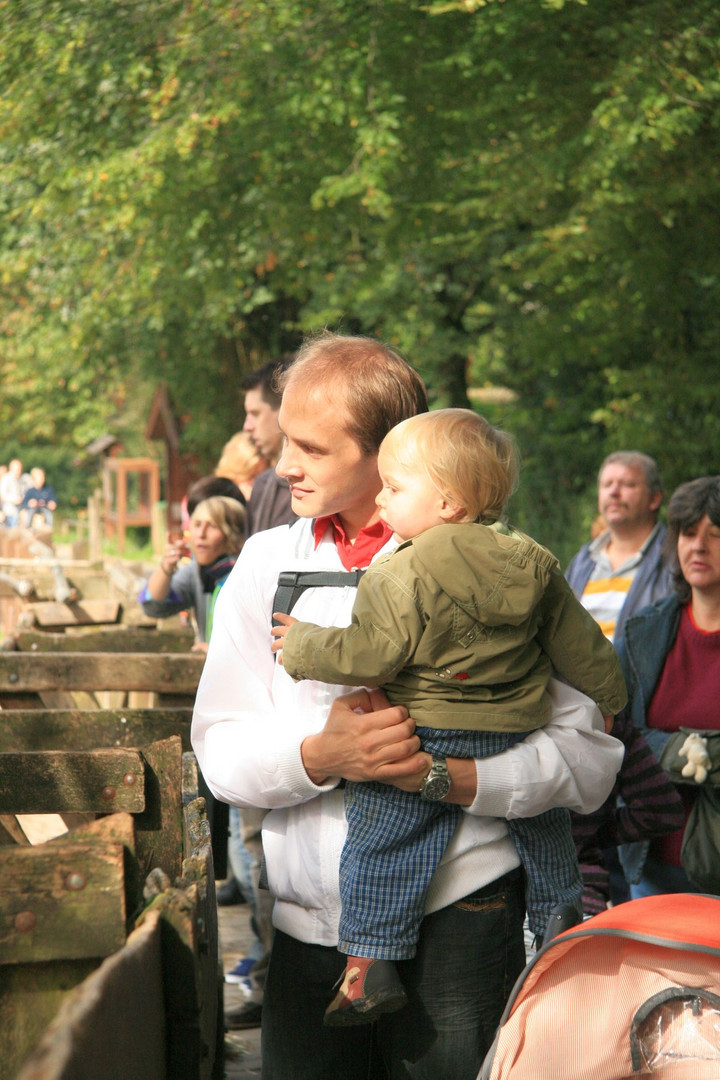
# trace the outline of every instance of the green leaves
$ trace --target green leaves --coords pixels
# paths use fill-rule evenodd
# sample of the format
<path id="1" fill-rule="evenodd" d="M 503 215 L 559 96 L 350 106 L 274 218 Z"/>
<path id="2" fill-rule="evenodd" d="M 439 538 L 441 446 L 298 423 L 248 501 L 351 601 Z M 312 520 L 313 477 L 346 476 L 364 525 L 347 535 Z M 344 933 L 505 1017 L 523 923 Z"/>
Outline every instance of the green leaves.
<path id="1" fill-rule="evenodd" d="M 542 509 L 541 538 L 552 544 L 559 504 L 567 497 L 567 522 L 579 493 L 594 486 L 595 466 L 605 450 L 626 442 L 657 451 L 669 485 L 710 461 L 715 447 L 702 434 L 713 424 L 696 388 L 717 376 L 720 17 L 715 1 L 615 0 L 462 0 L 412 5 L 400 0 L 251 3 L 240 0 L 14 0 L 1 6 L 0 73 L 0 369 L 7 392 L 0 413 L 9 433 L 41 421 L 49 437 L 79 442 L 109 426 L 141 436 L 142 404 L 159 378 L 169 379 L 179 409 L 192 416 L 183 440 L 208 466 L 241 419 L 240 375 L 273 354 L 295 348 L 303 332 L 325 324 L 376 334 L 403 349 L 425 375 L 433 403 L 467 405 L 466 385 L 501 384 L 516 392 L 516 403 L 488 407 L 521 437 L 526 463 L 521 513 Z M 50 397 L 59 405 L 40 421 L 40 402 Z"/>

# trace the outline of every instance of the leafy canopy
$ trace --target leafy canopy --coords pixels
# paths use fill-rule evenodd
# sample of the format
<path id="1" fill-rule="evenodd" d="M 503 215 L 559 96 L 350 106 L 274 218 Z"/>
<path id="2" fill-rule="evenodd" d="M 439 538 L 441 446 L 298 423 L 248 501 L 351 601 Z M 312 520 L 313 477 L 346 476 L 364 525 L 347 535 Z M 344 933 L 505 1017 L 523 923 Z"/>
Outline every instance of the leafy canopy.
<path id="1" fill-rule="evenodd" d="M 720 10 L 714 0 L 590 0 L 441 0 L 417 6 L 396 0 L 255 3 L 227 0 L 8 0 L 0 5 L 0 315 L 3 430 L 78 446 L 132 416 L 159 378 L 168 380 L 180 409 L 192 416 L 183 440 L 209 463 L 241 419 L 239 376 L 268 357 L 296 346 L 303 332 L 325 325 L 380 335 L 405 351 L 423 373 L 436 403 L 466 405 L 466 386 L 505 385 L 517 394 L 516 404 L 486 409 L 518 432 L 526 461 L 521 514 L 548 543 L 576 529 L 575 498 L 592 485 L 597 464 L 606 449 L 634 445 L 657 455 L 668 486 L 712 468 L 720 421 L 708 404 L 717 388 Z"/>

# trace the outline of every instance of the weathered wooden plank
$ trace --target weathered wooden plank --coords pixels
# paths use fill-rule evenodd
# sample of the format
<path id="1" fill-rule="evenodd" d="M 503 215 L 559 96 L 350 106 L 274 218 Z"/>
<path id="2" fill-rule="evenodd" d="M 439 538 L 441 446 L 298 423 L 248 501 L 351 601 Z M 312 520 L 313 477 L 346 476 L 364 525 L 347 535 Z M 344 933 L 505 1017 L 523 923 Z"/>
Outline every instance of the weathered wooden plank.
<path id="1" fill-rule="evenodd" d="M 184 752 L 182 758 L 182 799 L 184 807 L 195 800 L 200 796 L 200 771 L 196 757 L 193 752 Z"/>
<path id="2" fill-rule="evenodd" d="M 159 708 L 174 708 L 193 707 L 195 696 L 195 691 L 190 695 L 183 693 L 156 693 L 154 696 L 154 705 Z"/>
<path id="3" fill-rule="evenodd" d="M 198 912 L 204 936 L 199 942 L 199 954 L 196 960 L 196 980 L 199 1014 L 200 1046 L 199 1076 L 204 1080 L 222 1075 L 224 1032 L 222 1003 L 223 993 L 223 973 L 219 965 L 220 947 L 213 858 L 212 828 L 206 810 L 205 798 L 197 798 L 184 807 L 184 838 L 185 856 L 183 863 L 181 883 L 186 887 L 193 882 L 197 887 Z"/>
<path id="4" fill-rule="evenodd" d="M 160 867 L 172 881 L 180 875 L 182 864 L 182 741 L 177 735 L 145 747 L 141 751 L 145 767 L 145 787 L 146 807 L 142 813 L 135 815 L 137 859 L 145 875 L 154 867 Z"/>
<path id="5" fill-rule="evenodd" d="M 0 652 L 0 691 L 15 694 L 19 692 L 40 692 L 48 690 L 142 690 L 188 694 L 195 694 L 204 662 L 204 655 L 195 653 L 171 655 L 139 654 L 124 654 L 120 660 L 117 655 L 101 653 L 68 653 L 62 654 L 42 653 Z"/>
<path id="6" fill-rule="evenodd" d="M 0 570 L 0 598 L 5 599 L 20 597 L 26 598 L 32 593 L 33 589 L 32 584 L 23 578 L 10 575 Z"/>
<path id="7" fill-rule="evenodd" d="M 110 710 L 120 709 L 128 706 L 128 693 L 124 690 L 105 690 L 101 691 L 97 691 L 94 696 L 95 697 L 99 708 Z"/>
<path id="8" fill-rule="evenodd" d="M 124 849 L 122 843 L 95 841 L 46 844 L 26 847 L 12 846 L 0 848 L 0 965 L 45 962 L 56 960 L 105 957 L 122 946 L 126 938 L 126 916 L 124 874 Z"/>
<path id="9" fill-rule="evenodd" d="M 78 709 L 85 708 L 92 709 L 98 707 L 98 695 L 88 693 L 84 691 L 52 690 L 46 690 L 40 695 L 42 707 L 49 709 Z"/>
<path id="10" fill-rule="evenodd" d="M 227 804 L 216 800 L 210 791 L 198 766 L 194 752 L 183 753 L 183 804 L 186 805 L 200 796 L 204 801 L 211 834 L 215 876 L 218 879 L 226 877 L 228 872 L 228 859 L 227 855 L 229 822 L 229 808 Z"/>
<path id="11" fill-rule="evenodd" d="M 165 990 L 167 1033 L 167 1075 L 175 1080 L 210 1080 L 218 1052 L 219 1021 L 217 908 L 215 900 L 210 831 L 205 812 L 204 800 L 198 799 L 188 805 L 184 810 L 186 857 L 183 862 L 183 872 L 175 887 L 166 889 L 157 896 L 141 919 L 159 911 L 169 930 L 163 937 L 163 970 Z"/>
<path id="12" fill-rule="evenodd" d="M 50 845 L 61 844 L 101 842 L 121 844 L 133 854 L 135 850 L 135 829 L 133 816 L 126 812 L 119 812 L 80 823 L 63 836 L 48 842 Z"/>
<path id="13" fill-rule="evenodd" d="M 118 591 L 135 600 L 147 576 L 139 567 L 134 569 L 126 564 L 120 563 L 111 563 L 106 566 L 107 578 Z"/>
<path id="14" fill-rule="evenodd" d="M 37 751 L 0 754 L 0 813 L 29 814 L 91 811 L 97 813 L 121 811 L 139 812 L 145 809 L 144 761 L 139 751 L 123 748 L 82 751 Z"/>
<path id="15" fill-rule="evenodd" d="M 0 712 L 6 709 L 15 709 L 26 710 L 42 708 L 43 704 L 42 698 L 37 693 L 16 693 L 3 691 L 0 683 Z"/>
<path id="16" fill-rule="evenodd" d="M 125 897 L 128 923 L 132 923 L 143 906 L 142 883 L 136 853 L 135 818 L 131 814 L 120 812 L 76 824 L 71 830 L 62 837 L 48 842 L 48 846 L 63 843 L 67 845 L 77 843 L 81 844 L 97 842 L 122 844 L 124 851 L 124 871 Z M 73 815 L 76 820 L 80 815 Z"/>
<path id="17" fill-rule="evenodd" d="M 27 845 L 29 842 L 22 829 L 16 820 L 14 815 L 0 814 L 0 844 L 16 844 Z"/>
<path id="18" fill-rule="evenodd" d="M 149 916 L 128 938 L 126 944 L 66 996 L 55 1018 L 43 1033 L 33 1052 L 28 1057 L 26 1045 L 23 1065 L 16 1080 L 159 1080 L 169 1076 L 166 1063 L 160 915 Z M 16 1076 L 15 1069 L 7 1075 Z"/>
<path id="19" fill-rule="evenodd" d="M 65 601 L 42 601 L 26 605 L 27 609 L 33 616 L 38 625 L 46 627 L 59 627 L 85 624 L 116 623 L 121 615 L 121 606 L 119 602 L 105 599 Z"/>
<path id="20" fill-rule="evenodd" d="M 0 710 L 0 753 L 7 753 L 17 750 L 75 750 L 119 746 L 139 748 L 174 735 L 181 736 L 183 749 L 189 752 L 192 709 L 188 708 L 97 710 Z"/>
<path id="21" fill-rule="evenodd" d="M 98 967 L 98 959 L 81 959 L 19 965 L 0 966 L 0 1076 L 9 1080 L 16 1077 L 18 1069 L 58 1011 L 68 991 L 77 985 Z"/>
<path id="22" fill-rule="evenodd" d="M 202 798 L 185 807 L 184 843 L 177 834 L 174 842 L 184 854 L 179 878 L 153 845 L 153 836 L 137 831 L 139 857 L 144 843 L 153 849 L 154 863 L 176 878 L 176 886 L 163 891 L 141 917 L 141 923 L 122 948 L 66 997 L 55 1019 L 46 1029 L 36 1050 L 27 1057 L 27 1046 L 32 1045 L 25 1020 L 25 1038 L 11 1046 L 13 1035 L 2 1031 L 4 1018 L 17 1019 L 18 1004 L 28 1006 L 27 983 L 38 991 L 37 973 L 53 968 L 64 978 L 69 963 L 41 964 L 0 968 L 0 988 L 6 973 L 21 972 L 27 979 L 10 978 L 14 992 L 8 1001 L 0 989 L 0 1061 L 25 1062 L 16 1080 L 141 1080 L 210 1080 L 221 1075 L 223 1031 L 218 965 L 219 950 L 210 833 Z M 178 737 L 145 749 L 147 771 L 157 784 L 160 833 L 172 832 L 171 813 L 179 807 L 181 744 Z M 127 963 L 137 940 L 154 939 L 158 948 L 152 961 L 146 953 L 136 969 L 137 985 L 127 980 Z M 106 822 L 122 820 L 122 814 L 89 825 L 89 830 L 107 829 Z M 138 1041 L 143 1052 L 134 1056 Z M 62 846 L 58 840 L 44 848 Z M 137 826 L 143 814 L 131 819 Z M 140 1003 L 140 1017 L 132 1011 Z"/>
<path id="23" fill-rule="evenodd" d="M 25 652 L 96 652 L 125 653 L 190 653 L 194 638 L 192 630 L 172 632 L 158 630 L 154 628 L 119 625 L 99 629 L 69 628 L 65 633 L 37 630 L 20 630 L 14 637 L 16 649 Z"/>

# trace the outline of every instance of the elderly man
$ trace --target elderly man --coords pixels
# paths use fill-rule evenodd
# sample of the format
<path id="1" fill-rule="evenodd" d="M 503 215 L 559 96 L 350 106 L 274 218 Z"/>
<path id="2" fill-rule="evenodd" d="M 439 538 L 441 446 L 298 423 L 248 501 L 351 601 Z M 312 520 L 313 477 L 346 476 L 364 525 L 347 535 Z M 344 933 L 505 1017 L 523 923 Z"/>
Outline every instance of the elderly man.
<path id="1" fill-rule="evenodd" d="M 343 696 L 343 688 L 315 682 L 295 683 L 272 657 L 269 632 L 272 613 L 278 610 L 278 575 L 297 571 L 310 586 L 297 600 L 296 615 L 326 625 L 349 625 L 359 570 L 396 545 L 392 533 L 379 518 L 377 451 L 384 434 L 399 421 L 427 408 L 418 375 L 391 349 L 374 340 L 325 334 L 306 343 L 287 375 L 279 419 L 285 442 L 276 471 L 288 480 L 299 521 L 249 538 L 219 603 L 209 654 L 199 686 L 193 722 L 193 744 L 209 787 L 219 797 L 238 805 L 267 807 L 263 835 L 269 885 L 274 897 L 275 939 L 265 992 L 262 1022 L 263 1080 L 388 1080 L 475 1080 L 514 980 L 524 964 L 522 873 L 503 818 L 534 815 L 556 804 L 589 812 L 608 796 L 623 748 L 605 733 L 599 713 L 583 696 L 558 683 L 560 696 L 573 695 L 585 705 L 558 709 L 551 724 L 501 755 L 477 761 L 447 758 L 448 788 L 444 798 L 466 808 L 452 846 L 432 880 L 416 958 L 404 962 L 403 976 L 411 1004 L 373 1026 L 330 1029 L 322 1020 L 345 960 L 336 947 L 340 904 L 338 871 L 346 824 L 341 780 L 378 780 L 418 794 L 433 761 L 421 748 L 406 708 L 390 705 L 382 692 L 359 689 Z"/>
<path id="2" fill-rule="evenodd" d="M 672 590 L 671 578 L 663 553 L 665 526 L 657 520 L 664 492 L 656 463 L 652 457 L 638 451 L 616 451 L 604 459 L 598 475 L 598 508 L 607 526 L 599 536 L 581 548 L 566 570 L 566 577 L 576 595 L 596 620 L 610 640 L 619 639 L 626 618 L 658 599 L 667 596 Z"/>

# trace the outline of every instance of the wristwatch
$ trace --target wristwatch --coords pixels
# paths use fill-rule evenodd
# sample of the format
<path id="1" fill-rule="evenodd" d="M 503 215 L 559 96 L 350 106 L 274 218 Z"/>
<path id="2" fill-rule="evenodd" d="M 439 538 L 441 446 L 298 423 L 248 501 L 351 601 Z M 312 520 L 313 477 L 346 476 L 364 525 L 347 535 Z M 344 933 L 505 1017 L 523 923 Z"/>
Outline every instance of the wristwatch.
<path id="1" fill-rule="evenodd" d="M 451 785 L 451 781 L 445 757 L 433 756 L 430 771 L 423 780 L 419 790 L 421 797 L 428 801 L 434 802 L 442 800 L 448 793 Z"/>

